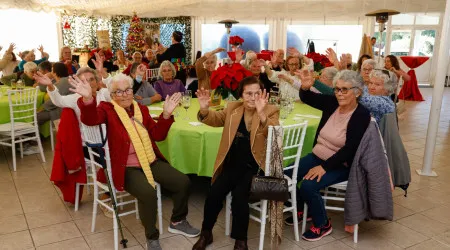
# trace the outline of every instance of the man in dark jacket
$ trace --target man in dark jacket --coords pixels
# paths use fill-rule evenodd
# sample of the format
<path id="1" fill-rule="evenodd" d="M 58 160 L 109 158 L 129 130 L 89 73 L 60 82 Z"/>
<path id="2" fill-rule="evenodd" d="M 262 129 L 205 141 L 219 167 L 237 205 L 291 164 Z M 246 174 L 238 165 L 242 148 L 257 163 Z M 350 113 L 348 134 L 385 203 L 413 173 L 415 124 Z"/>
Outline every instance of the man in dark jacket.
<path id="1" fill-rule="evenodd" d="M 184 35 L 179 31 L 174 31 L 171 38 L 172 40 L 172 45 L 168 48 L 166 48 L 161 45 L 159 46 L 156 57 L 159 64 L 166 60 L 170 61 L 175 67 L 177 71 L 175 78 L 181 80 L 185 86 L 186 84 L 186 74 L 185 69 L 186 50 L 184 46 L 181 42 Z"/>

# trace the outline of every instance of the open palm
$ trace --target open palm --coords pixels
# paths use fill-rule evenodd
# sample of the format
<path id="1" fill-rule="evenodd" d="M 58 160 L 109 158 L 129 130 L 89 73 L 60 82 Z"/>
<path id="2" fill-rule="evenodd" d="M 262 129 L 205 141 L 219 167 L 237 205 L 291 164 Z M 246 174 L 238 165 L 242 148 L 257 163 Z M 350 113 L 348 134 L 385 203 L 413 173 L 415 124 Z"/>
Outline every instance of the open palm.
<path id="1" fill-rule="evenodd" d="M 92 89 L 90 85 L 85 79 L 83 80 L 82 80 L 76 76 L 72 76 L 74 77 L 69 77 L 69 83 L 71 84 L 72 88 L 70 88 L 70 91 L 77 93 L 86 99 L 91 99 L 92 97 Z"/>
<path id="2" fill-rule="evenodd" d="M 202 88 L 198 90 L 197 90 L 196 94 L 200 107 L 200 109 L 207 109 L 209 108 L 209 104 L 210 96 L 209 90 L 204 90 L 206 89 Z"/>
<path id="3" fill-rule="evenodd" d="M 262 112 L 267 104 L 268 103 L 269 95 L 266 91 L 265 89 L 264 89 L 261 95 L 255 95 L 255 103 L 256 109 L 258 113 Z"/>
<path id="4" fill-rule="evenodd" d="M 35 78 L 35 79 L 39 84 L 47 86 L 52 85 L 52 81 L 51 80 L 47 75 L 43 75 L 42 73 L 38 72 L 36 72 L 33 77 Z"/>
<path id="5" fill-rule="evenodd" d="M 178 92 L 169 97 L 168 94 L 164 103 L 163 112 L 168 114 L 170 115 L 178 105 L 180 102 L 182 96 L 181 93 Z"/>

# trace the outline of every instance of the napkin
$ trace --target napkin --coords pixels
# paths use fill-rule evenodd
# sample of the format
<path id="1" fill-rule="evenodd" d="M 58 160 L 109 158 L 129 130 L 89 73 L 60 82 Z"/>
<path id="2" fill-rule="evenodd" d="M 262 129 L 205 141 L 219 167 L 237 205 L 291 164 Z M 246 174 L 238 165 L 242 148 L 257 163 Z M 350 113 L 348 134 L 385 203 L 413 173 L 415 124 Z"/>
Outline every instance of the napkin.
<path id="1" fill-rule="evenodd" d="M 199 122 L 189 122 L 190 125 L 195 126 L 200 126 L 204 124 L 200 122 Z"/>
<path id="2" fill-rule="evenodd" d="M 296 114 L 295 116 L 299 117 L 312 118 L 320 119 L 321 117 L 313 115 L 301 114 Z"/>
<path id="3" fill-rule="evenodd" d="M 149 106 L 148 109 L 150 110 L 163 111 L 163 109 L 164 108 L 160 107 Z"/>

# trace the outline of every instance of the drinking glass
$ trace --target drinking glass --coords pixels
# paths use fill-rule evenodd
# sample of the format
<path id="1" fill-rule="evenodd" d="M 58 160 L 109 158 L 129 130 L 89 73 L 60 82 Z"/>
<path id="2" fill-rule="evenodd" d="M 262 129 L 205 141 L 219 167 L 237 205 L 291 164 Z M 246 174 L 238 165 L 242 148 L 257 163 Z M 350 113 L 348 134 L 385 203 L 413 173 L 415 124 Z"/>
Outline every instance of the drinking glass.
<path id="1" fill-rule="evenodd" d="M 23 90 L 24 88 L 24 82 L 22 80 L 18 80 L 16 84 L 17 89 L 19 90 Z"/>
<path id="2" fill-rule="evenodd" d="M 11 83 L 11 88 L 12 90 L 16 90 L 17 85 L 16 80 L 12 80 Z"/>
<path id="3" fill-rule="evenodd" d="M 191 90 L 188 90 L 183 93 L 182 100 L 181 102 L 183 107 L 186 111 L 186 115 L 184 119 L 185 120 L 189 120 L 188 114 L 188 110 L 190 106 L 191 102 L 192 93 Z"/>
<path id="4" fill-rule="evenodd" d="M 288 101 L 284 100 L 281 100 L 280 103 L 280 118 L 283 120 L 287 118 L 289 114 L 289 105 Z"/>

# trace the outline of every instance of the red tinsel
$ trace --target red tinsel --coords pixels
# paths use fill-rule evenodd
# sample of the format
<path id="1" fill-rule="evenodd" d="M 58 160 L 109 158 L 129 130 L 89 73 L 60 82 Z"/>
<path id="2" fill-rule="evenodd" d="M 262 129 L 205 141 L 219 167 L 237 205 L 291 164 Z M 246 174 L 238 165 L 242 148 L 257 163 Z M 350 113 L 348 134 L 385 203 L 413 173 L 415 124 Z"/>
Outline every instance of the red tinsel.
<path id="1" fill-rule="evenodd" d="M 112 58 L 113 57 L 113 53 L 112 53 L 111 49 L 106 49 L 106 50 L 104 49 L 99 48 L 91 50 L 90 55 L 91 58 L 95 58 L 95 54 L 97 51 L 97 53 L 103 50 L 105 56 L 105 60 L 108 60 Z"/>
<path id="2" fill-rule="evenodd" d="M 240 45 L 244 43 L 244 39 L 238 36 L 231 36 L 229 40 L 229 44 L 237 46 L 238 45 Z"/>
<path id="3" fill-rule="evenodd" d="M 238 98 L 237 94 L 237 90 L 239 86 L 240 81 L 246 77 L 253 75 L 251 72 L 244 68 L 241 64 L 237 63 L 233 63 L 230 67 L 230 65 L 221 66 L 216 70 L 212 72 L 210 79 L 211 85 L 211 89 L 215 89 L 219 88 L 222 92 L 222 96 L 227 95 L 224 93 L 229 93 L 233 94 L 237 98 Z"/>

